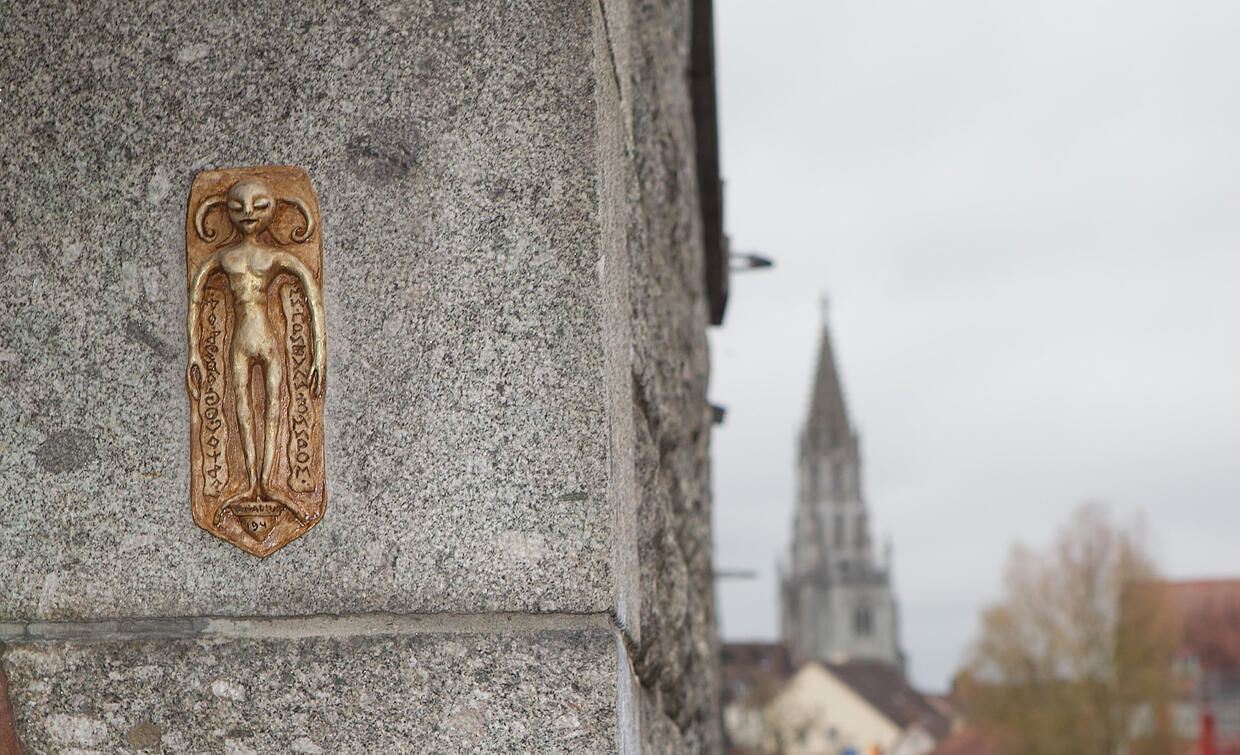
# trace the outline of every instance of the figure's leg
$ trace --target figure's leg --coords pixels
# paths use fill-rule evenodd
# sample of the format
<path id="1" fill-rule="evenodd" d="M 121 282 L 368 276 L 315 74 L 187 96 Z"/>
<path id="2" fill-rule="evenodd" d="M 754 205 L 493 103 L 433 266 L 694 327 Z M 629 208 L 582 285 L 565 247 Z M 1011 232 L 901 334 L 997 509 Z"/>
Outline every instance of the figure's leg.
<path id="1" fill-rule="evenodd" d="M 233 368 L 233 386 L 235 397 L 236 413 L 250 484 L 250 496 L 257 492 L 259 483 L 259 470 L 254 439 L 254 419 L 250 399 L 250 378 L 252 363 L 250 356 L 242 353 L 234 353 L 232 362 Z"/>
<path id="2" fill-rule="evenodd" d="M 303 524 L 309 522 L 310 514 L 302 506 L 275 493 L 269 486 L 272 476 L 276 470 L 276 459 L 278 435 L 281 416 L 280 392 L 284 384 L 284 370 L 278 354 L 273 350 L 263 356 L 266 397 L 264 412 L 264 453 L 262 471 L 259 481 L 264 500 L 275 501 L 285 506 Z"/>
<path id="3" fill-rule="evenodd" d="M 237 420 L 250 484 L 248 489 L 236 494 L 221 502 L 215 513 L 214 522 L 217 526 L 222 522 L 225 511 L 233 503 L 239 500 L 255 500 L 258 492 L 258 471 L 256 451 L 253 432 L 254 426 L 250 403 L 249 388 L 249 379 L 252 363 L 248 354 L 234 350 L 231 354 L 232 380 Z"/>
<path id="4" fill-rule="evenodd" d="M 260 489 L 265 492 L 276 467 L 276 453 L 281 410 L 280 393 L 284 383 L 283 367 L 277 355 L 268 353 L 263 356 L 262 368 L 264 372 L 266 394 L 264 410 L 264 449 L 262 469 L 259 479 Z"/>

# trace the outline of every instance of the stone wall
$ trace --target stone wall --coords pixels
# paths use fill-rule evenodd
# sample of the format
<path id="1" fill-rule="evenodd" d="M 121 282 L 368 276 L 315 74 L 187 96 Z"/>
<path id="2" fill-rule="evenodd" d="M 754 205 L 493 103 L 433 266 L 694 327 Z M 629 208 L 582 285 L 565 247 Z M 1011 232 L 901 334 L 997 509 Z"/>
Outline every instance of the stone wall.
<path id="1" fill-rule="evenodd" d="M 433 751 L 716 751 L 719 740 L 709 521 L 706 317 L 687 67 L 688 3 L 607 1 L 312 4 L 284 0 L 255 11 L 175 2 L 6 5 L 0 15 L 0 196 L 0 456 L 0 633 L 19 733 L 30 752 L 198 749 L 233 752 Z M 199 170 L 260 164 L 296 164 L 308 170 L 322 206 L 327 327 L 327 516 L 309 534 L 260 561 L 196 528 L 189 516 L 183 219 L 190 181 Z"/>
<path id="2" fill-rule="evenodd" d="M 633 292 L 633 376 L 636 438 L 643 643 L 635 655 L 635 667 L 643 685 L 651 731 L 678 731 L 689 751 L 712 751 L 719 746 L 718 657 L 711 547 L 708 451 L 711 415 L 705 398 L 709 371 L 705 330 L 707 307 L 692 114 L 687 77 L 690 66 L 691 2 L 637 0 L 629 5 L 606 3 L 614 46 L 633 159 L 629 176 L 627 241 L 632 261 Z"/>

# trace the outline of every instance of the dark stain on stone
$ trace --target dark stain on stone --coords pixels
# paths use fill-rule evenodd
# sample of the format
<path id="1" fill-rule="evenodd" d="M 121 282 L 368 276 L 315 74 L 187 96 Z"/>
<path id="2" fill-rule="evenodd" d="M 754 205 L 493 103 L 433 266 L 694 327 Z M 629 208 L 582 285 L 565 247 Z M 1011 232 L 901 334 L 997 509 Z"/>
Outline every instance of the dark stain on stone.
<path id="1" fill-rule="evenodd" d="M 56 123 L 51 120 L 47 120 L 31 129 L 31 135 L 38 137 L 50 144 L 55 142 L 57 134 Z"/>
<path id="2" fill-rule="evenodd" d="M 417 137 L 404 127 L 395 139 L 391 134 L 375 133 L 367 135 L 359 135 L 350 140 L 346 147 L 346 153 L 354 171 L 359 177 L 368 178 L 380 183 L 386 183 L 407 179 L 414 171 L 423 150 Z"/>
<path id="3" fill-rule="evenodd" d="M 516 199 L 519 195 L 518 189 L 512 180 L 504 178 L 498 178 L 486 184 L 486 190 L 492 202 L 508 201 Z"/>
<path id="4" fill-rule="evenodd" d="M 126 740 L 129 745 L 136 749 L 150 748 L 159 746 L 162 735 L 160 727 L 148 720 L 137 724 L 128 730 L 126 734 Z"/>
<path id="5" fill-rule="evenodd" d="M 175 349 L 169 344 L 156 336 L 149 328 L 139 321 L 131 317 L 127 319 L 125 330 L 126 336 L 131 340 L 145 345 L 151 349 L 159 356 L 167 360 L 175 360 L 178 355 Z"/>
<path id="6" fill-rule="evenodd" d="M 34 452 L 37 464 L 44 470 L 55 474 L 59 474 L 78 470 L 97 458 L 96 441 L 91 435 L 81 430 L 61 430 L 49 436 Z"/>

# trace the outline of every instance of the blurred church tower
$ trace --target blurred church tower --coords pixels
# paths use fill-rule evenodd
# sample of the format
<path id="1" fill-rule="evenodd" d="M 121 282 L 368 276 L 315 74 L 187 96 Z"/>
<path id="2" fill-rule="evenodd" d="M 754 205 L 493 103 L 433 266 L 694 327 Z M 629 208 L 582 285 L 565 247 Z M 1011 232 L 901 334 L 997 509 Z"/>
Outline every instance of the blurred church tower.
<path id="1" fill-rule="evenodd" d="M 903 670 L 904 658 L 899 646 L 897 608 L 890 584 L 890 547 L 880 565 L 875 557 L 861 485 L 859 439 L 849 420 L 826 322 L 826 308 L 824 300 L 821 338 L 808 415 L 800 437 L 798 471 L 798 498 L 795 510 L 789 562 L 781 568 L 781 629 L 783 638 L 799 656 L 826 661 L 849 659 L 881 660 Z"/>

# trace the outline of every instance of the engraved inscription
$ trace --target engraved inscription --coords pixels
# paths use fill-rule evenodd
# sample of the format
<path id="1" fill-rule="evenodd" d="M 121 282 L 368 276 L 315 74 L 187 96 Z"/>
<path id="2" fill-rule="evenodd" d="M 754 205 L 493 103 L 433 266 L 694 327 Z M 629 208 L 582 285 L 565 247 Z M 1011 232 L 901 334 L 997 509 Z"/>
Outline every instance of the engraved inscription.
<path id="1" fill-rule="evenodd" d="M 211 288 L 204 297 L 201 319 L 203 376 L 198 408 L 201 419 L 200 439 L 202 452 L 203 493 L 208 496 L 219 497 L 229 480 L 227 452 L 228 428 L 223 415 L 224 387 L 224 337 L 228 316 L 227 306 L 223 292 Z"/>
<path id="2" fill-rule="evenodd" d="M 308 322 L 310 311 L 305 299 L 295 285 L 287 284 L 281 288 L 281 296 L 286 323 L 288 368 L 290 389 L 288 454 L 289 468 L 288 482 L 291 489 L 300 492 L 314 491 L 315 481 L 312 469 L 313 459 L 311 449 L 315 421 L 310 374 L 311 367 Z"/>

